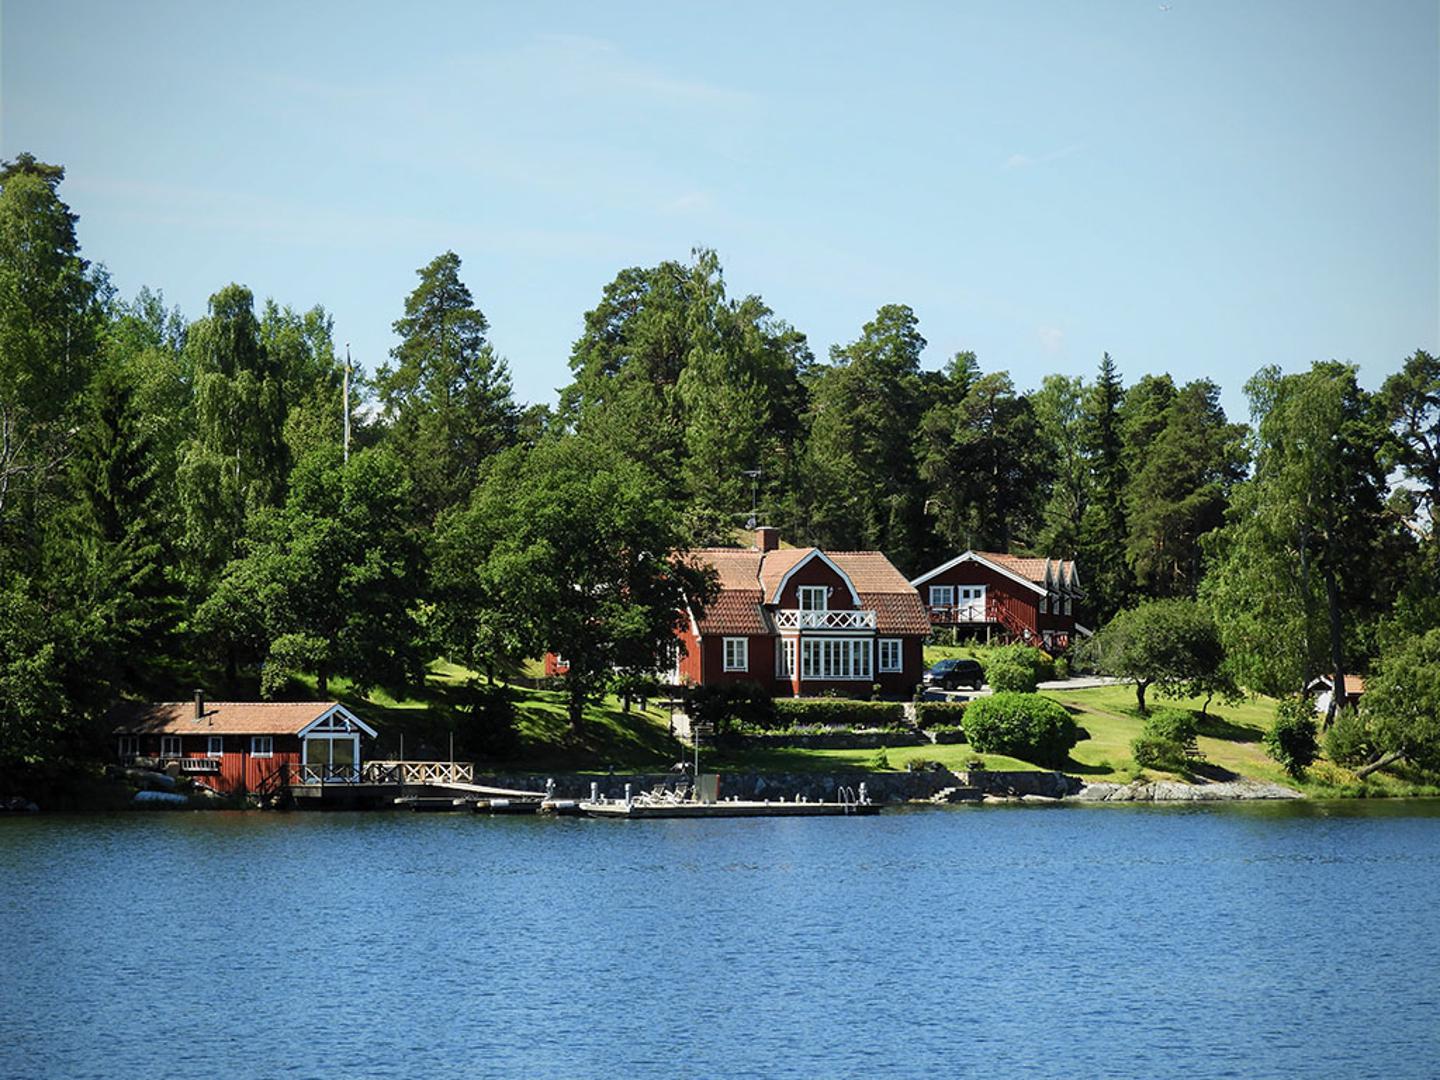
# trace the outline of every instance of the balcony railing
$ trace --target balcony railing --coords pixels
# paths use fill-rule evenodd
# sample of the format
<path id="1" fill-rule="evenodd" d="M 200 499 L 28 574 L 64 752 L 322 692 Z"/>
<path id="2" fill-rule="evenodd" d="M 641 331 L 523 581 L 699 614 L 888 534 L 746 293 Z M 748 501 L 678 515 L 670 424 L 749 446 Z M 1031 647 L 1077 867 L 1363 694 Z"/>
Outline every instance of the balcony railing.
<path id="1" fill-rule="evenodd" d="M 775 612 L 775 623 L 779 630 L 874 630 L 877 624 L 875 610 L 821 610 L 781 609 Z"/>
<path id="2" fill-rule="evenodd" d="M 189 773 L 220 773 L 221 762 L 219 758 L 201 757 L 184 757 L 180 759 L 182 771 Z"/>
<path id="3" fill-rule="evenodd" d="M 953 623 L 981 623 L 989 621 L 999 621 L 992 604 L 988 609 L 985 602 L 980 600 L 953 605 L 927 605 L 931 622 L 944 624 Z"/>

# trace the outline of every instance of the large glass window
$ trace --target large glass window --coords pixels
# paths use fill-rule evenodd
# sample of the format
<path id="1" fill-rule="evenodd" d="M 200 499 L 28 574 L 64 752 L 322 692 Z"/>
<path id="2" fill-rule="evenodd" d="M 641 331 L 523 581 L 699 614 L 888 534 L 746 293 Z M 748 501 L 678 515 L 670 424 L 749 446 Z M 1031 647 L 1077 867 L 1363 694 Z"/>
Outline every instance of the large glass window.
<path id="1" fill-rule="evenodd" d="M 162 735 L 160 755 L 165 758 L 178 758 L 182 756 L 181 749 L 181 737 L 177 735 Z"/>
<path id="2" fill-rule="evenodd" d="M 251 756 L 258 758 L 268 758 L 273 756 L 273 738 L 269 736 L 251 736 Z"/>
<path id="3" fill-rule="evenodd" d="M 929 590 L 930 600 L 930 605 L 936 607 L 949 607 L 954 605 L 954 586 L 948 585 L 932 585 Z"/>
<path id="4" fill-rule="evenodd" d="M 789 678 L 794 674 L 796 640 L 792 638 L 781 638 L 779 644 L 776 655 L 776 672 L 777 676 Z"/>
<path id="5" fill-rule="evenodd" d="M 845 638 L 827 637 L 803 639 L 801 645 L 802 678 L 816 680 L 826 679 L 841 680 L 867 680 L 871 677 L 873 641 L 869 638 Z"/>

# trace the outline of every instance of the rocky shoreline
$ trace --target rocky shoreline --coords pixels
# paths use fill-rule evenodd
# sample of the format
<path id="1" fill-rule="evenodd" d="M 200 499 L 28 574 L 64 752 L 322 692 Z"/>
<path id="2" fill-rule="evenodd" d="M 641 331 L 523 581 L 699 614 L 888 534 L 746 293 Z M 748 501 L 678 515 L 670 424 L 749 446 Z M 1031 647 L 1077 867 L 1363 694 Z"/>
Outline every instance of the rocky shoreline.
<path id="1" fill-rule="evenodd" d="M 1175 781 L 1157 781 L 1122 784 L 1100 782 L 1086 784 L 1069 800 L 1082 802 L 1197 802 L 1247 800 L 1284 800 L 1305 798 L 1301 792 L 1272 782 L 1241 778 L 1236 780 L 1201 784 L 1191 784 Z"/>

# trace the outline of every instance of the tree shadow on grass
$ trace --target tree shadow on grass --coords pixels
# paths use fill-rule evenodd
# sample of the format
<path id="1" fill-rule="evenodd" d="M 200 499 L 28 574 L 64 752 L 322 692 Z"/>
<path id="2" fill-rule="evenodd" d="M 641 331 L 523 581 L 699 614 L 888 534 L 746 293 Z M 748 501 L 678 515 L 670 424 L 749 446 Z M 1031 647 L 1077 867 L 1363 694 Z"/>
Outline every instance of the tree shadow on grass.
<path id="1" fill-rule="evenodd" d="M 1264 732 L 1261 728 L 1247 724 L 1236 723 L 1214 714 L 1199 715 L 1195 713 L 1196 728 L 1198 735 L 1234 742 L 1258 742 L 1263 738 Z"/>

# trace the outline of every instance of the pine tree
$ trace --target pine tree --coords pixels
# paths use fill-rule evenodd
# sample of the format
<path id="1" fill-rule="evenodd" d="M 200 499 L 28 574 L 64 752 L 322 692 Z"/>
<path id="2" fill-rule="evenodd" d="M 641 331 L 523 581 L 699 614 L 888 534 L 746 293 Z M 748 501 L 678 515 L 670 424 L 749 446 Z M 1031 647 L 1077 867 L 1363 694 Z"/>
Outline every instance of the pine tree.
<path id="1" fill-rule="evenodd" d="M 486 336 L 490 325 L 459 276 L 461 259 L 447 250 L 417 272 L 421 281 L 406 300 L 404 316 L 393 324 L 401 343 L 390 352 L 395 364 L 382 366 L 375 379 L 378 395 L 390 428 L 388 442 L 412 469 L 417 502 L 428 521 L 443 509 L 463 502 L 474 487 L 482 461 L 515 441 L 518 411 L 513 400 L 508 364 L 496 355 Z"/>

